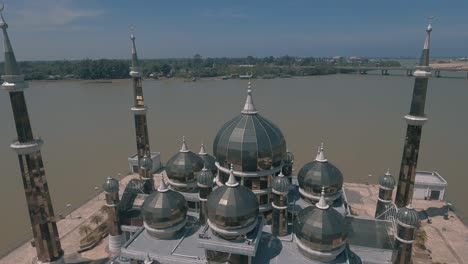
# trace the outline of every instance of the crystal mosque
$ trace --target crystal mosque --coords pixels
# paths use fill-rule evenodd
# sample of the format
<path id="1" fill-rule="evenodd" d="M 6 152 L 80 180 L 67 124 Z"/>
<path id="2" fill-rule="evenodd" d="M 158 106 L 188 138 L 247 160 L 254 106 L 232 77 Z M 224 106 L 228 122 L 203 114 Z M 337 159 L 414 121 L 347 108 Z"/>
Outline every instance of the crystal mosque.
<path id="1" fill-rule="evenodd" d="M 135 104 L 130 108 L 134 115 L 137 152 L 133 159 L 137 162 L 138 179 L 131 180 L 123 192 L 119 194 L 119 182 L 109 176 L 103 183 L 108 211 L 108 249 L 112 256 L 108 263 L 177 263 L 295 263 L 299 264 L 332 263 L 411 263 L 411 252 L 419 220 L 418 213 L 411 207 L 422 126 L 427 120 L 424 109 L 428 79 L 430 75 L 429 60 L 430 35 L 433 28 L 429 25 L 419 65 L 414 74 L 415 84 L 410 113 L 404 117 L 408 125 L 399 178 L 395 179 L 388 170 L 380 179 L 380 190 L 374 219 L 351 215 L 343 184 L 347 174 L 333 164 L 333 153 L 326 153 L 326 145 L 317 141 L 317 156 L 302 167 L 297 174 L 293 174 L 294 156 L 287 148 L 287 141 L 280 128 L 262 114 L 254 103 L 254 90 L 252 82 L 248 82 L 245 102 L 239 113 L 220 127 L 213 141 L 213 151 L 210 155 L 203 144 L 199 153 L 192 152 L 184 137 L 180 147 L 167 161 L 163 176 L 153 177 L 157 155 L 150 151 L 146 113 L 147 107 L 143 99 L 142 70 L 139 65 L 134 33 L 131 34 L 132 52 L 132 64 L 130 72 Z M 10 96 L 18 138 L 11 146 L 18 155 L 25 188 L 36 250 L 39 263 L 65 263 L 49 194 L 40 152 L 42 141 L 33 137 L 24 95 L 27 85 L 16 61 L 7 31 L 8 25 L 1 16 L 0 27 L 3 31 L 5 54 L 5 70 L 2 87 Z M 391 200 L 396 186 L 396 201 Z"/>

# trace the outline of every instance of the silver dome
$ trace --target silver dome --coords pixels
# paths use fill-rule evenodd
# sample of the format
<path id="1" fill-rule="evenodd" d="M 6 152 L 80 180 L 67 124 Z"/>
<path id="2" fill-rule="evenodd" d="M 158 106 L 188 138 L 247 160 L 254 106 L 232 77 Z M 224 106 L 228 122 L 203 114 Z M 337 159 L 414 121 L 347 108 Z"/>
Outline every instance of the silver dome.
<path id="1" fill-rule="evenodd" d="M 197 175 L 202 169 L 204 165 L 203 159 L 199 156 L 188 149 L 184 137 L 183 142 L 182 149 L 168 160 L 166 167 L 166 172 L 168 177 L 171 182 L 184 184 L 191 183 L 196 184 Z"/>
<path id="2" fill-rule="evenodd" d="M 240 115 L 225 123 L 216 135 L 213 145 L 213 153 L 220 165 L 228 168 L 228 164 L 232 164 L 235 171 L 250 172 L 254 172 L 264 170 L 269 170 L 280 166 L 283 159 L 286 154 L 286 144 L 285 139 L 280 129 L 270 121 L 258 113 L 253 105 L 252 97 L 249 90 L 245 106 Z"/>
<path id="3" fill-rule="evenodd" d="M 418 213 L 415 209 L 410 206 L 400 208 L 397 213 L 397 219 L 398 223 L 409 226 L 413 227 L 417 226 L 419 222 L 419 218 Z"/>
<path id="4" fill-rule="evenodd" d="M 318 154 L 315 160 L 304 165 L 301 169 L 298 174 L 298 179 L 299 187 L 307 193 L 309 193 L 316 197 L 320 196 L 322 187 L 325 187 L 325 196 L 332 196 L 337 194 L 342 189 L 343 183 L 343 176 L 340 170 L 326 159 L 324 155 L 323 148 L 323 144 L 319 149 Z"/>
<path id="5" fill-rule="evenodd" d="M 103 185 L 103 190 L 108 193 L 115 193 L 119 191 L 119 182 L 115 179 L 109 176 L 109 177 L 106 178 L 106 180 Z"/>
<path id="6" fill-rule="evenodd" d="M 395 185 L 395 180 L 392 175 L 391 175 L 389 170 L 388 169 L 384 176 L 383 174 L 379 179 L 379 185 L 384 188 L 388 190 L 393 190 Z"/>

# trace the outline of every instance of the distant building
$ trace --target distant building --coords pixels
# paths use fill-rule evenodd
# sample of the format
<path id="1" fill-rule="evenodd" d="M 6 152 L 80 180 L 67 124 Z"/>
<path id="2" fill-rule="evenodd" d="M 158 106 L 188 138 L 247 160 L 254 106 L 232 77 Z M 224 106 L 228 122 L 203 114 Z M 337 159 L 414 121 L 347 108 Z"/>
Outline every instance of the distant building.
<path id="1" fill-rule="evenodd" d="M 439 173 L 435 172 L 421 171 L 416 171 L 413 199 L 426 200 L 438 200 L 443 201 L 445 197 L 445 194 L 447 186 L 447 182 Z"/>

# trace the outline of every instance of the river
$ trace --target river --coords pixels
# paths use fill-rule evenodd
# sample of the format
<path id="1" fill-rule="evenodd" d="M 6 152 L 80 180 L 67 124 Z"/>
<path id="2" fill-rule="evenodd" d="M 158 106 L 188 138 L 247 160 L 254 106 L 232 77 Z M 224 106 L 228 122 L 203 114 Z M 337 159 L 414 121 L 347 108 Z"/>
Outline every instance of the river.
<path id="1" fill-rule="evenodd" d="M 406 128 L 403 116 L 409 111 L 414 79 L 404 76 L 356 75 L 351 74 L 280 79 L 252 80 L 254 101 L 260 113 L 271 120 L 281 128 L 286 138 L 288 147 L 295 155 L 295 171 L 298 172 L 302 165 L 315 158 L 317 146 L 324 141 L 327 158 L 342 170 L 346 182 L 366 182 L 370 173 L 373 184 L 389 167 L 397 179 Z M 34 134 L 45 141 L 42 151 L 47 177 L 56 215 L 65 214 L 97 193 L 106 176 L 128 173 L 127 157 L 135 152 L 134 123 L 130 107 L 133 101 L 130 80 L 119 80 L 112 83 L 89 83 L 77 81 L 31 82 L 26 97 Z M 198 152 L 202 139 L 212 153 L 212 142 L 219 128 L 227 121 L 239 113 L 245 100 L 247 82 L 240 80 L 202 80 L 195 82 L 146 80 L 143 84 L 149 126 L 151 147 L 153 151 L 161 151 L 163 163 L 179 150 L 182 136 L 186 136 L 191 149 Z M 443 78 L 432 78 L 429 82 L 426 110 L 429 120 L 423 129 L 418 170 L 437 170 L 448 182 L 448 198 L 453 204 L 459 216 L 467 223 L 468 209 L 465 196 L 468 179 L 462 165 L 468 164 L 468 123 L 465 118 L 468 111 L 468 81 L 463 79 Z M 0 227 L 0 255 L 30 236 L 30 224 L 16 155 L 10 150 L 9 145 L 16 135 L 9 97 L 5 91 L 0 96 L 0 151 L 2 178 L 3 182 L 0 186 L 0 211 L 3 216 Z"/>

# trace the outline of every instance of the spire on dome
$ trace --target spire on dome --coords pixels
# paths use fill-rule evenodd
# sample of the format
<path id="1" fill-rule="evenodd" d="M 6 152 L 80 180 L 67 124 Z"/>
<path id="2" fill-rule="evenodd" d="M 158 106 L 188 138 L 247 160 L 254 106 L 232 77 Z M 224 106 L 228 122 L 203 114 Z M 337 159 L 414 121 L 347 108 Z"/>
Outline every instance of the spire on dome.
<path id="1" fill-rule="evenodd" d="M 390 169 L 388 168 L 386 173 L 384 174 L 387 176 L 391 176 Z"/>
<path id="2" fill-rule="evenodd" d="M 4 63 L 4 69 L 5 67 L 4 74 L 7 75 L 21 75 L 21 72 L 15 57 L 13 49 L 7 32 L 8 24 L 4 21 L 3 14 L 4 4 L 2 3 L 0 7 L 0 28 L 2 29 L 4 38 L 4 52 L 5 56 Z"/>
<path id="3" fill-rule="evenodd" d="M 152 264 L 153 262 L 154 261 L 150 258 L 149 253 L 148 253 L 144 262 L 144 264 Z"/>
<path id="4" fill-rule="evenodd" d="M 130 34 L 131 32 L 130 38 L 132 42 L 132 66 L 133 68 L 138 67 L 138 60 L 136 48 L 135 41 L 136 38 L 134 33 L 135 29 L 134 26 L 131 26 L 130 29 Z"/>
<path id="5" fill-rule="evenodd" d="M 182 146 L 180 150 L 180 152 L 189 152 L 188 145 L 187 147 L 185 136 L 183 136 L 183 141 Z"/>
<path id="6" fill-rule="evenodd" d="M 248 84 L 248 88 L 247 93 L 248 93 L 244 107 L 241 113 L 246 114 L 255 114 L 258 112 L 255 107 L 253 101 L 251 93 L 251 83 L 249 80 Z"/>
<path id="7" fill-rule="evenodd" d="M 429 58 L 430 40 L 430 35 L 432 31 L 432 26 L 431 21 L 436 17 L 431 16 L 429 17 L 428 18 L 429 22 L 427 27 L 426 30 L 427 33 L 425 41 L 423 50 L 421 56 L 419 64 L 419 66 L 429 66 Z"/>
<path id="8" fill-rule="evenodd" d="M 325 199 L 325 188 L 323 185 L 322 188 L 320 199 L 318 203 L 317 202 L 316 207 L 320 209 L 325 210 L 329 208 L 329 206 Z"/>
<path id="9" fill-rule="evenodd" d="M 278 175 L 278 177 L 284 177 L 284 175 L 282 171 L 283 171 L 283 167 L 281 167 L 280 172 Z"/>
<path id="10" fill-rule="evenodd" d="M 204 146 L 204 142 L 203 144 L 202 142 L 200 152 L 198 154 L 202 155 L 206 155 L 207 153 Z"/>
<path id="11" fill-rule="evenodd" d="M 225 185 L 231 187 L 235 187 L 239 185 L 239 184 L 236 179 L 233 172 L 233 166 L 231 163 L 230 169 L 230 173 L 228 181 L 225 184 Z"/>
<path id="12" fill-rule="evenodd" d="M 315 160 L 321 162 L 327 162 L 327 159 L 325 158 L 324 151 L 324 145 L 322 142 L 321 145 L 318 149 L 317 155 Z"/>
<path id="13" fill-rule="evenodd" d="M 169 190 L 167 184 L 166 184 L 163 176 L 161 176 L 161 179 L 160 184 L 157 190 L 159 191 L 157 192 L 167 192 Z"/>

